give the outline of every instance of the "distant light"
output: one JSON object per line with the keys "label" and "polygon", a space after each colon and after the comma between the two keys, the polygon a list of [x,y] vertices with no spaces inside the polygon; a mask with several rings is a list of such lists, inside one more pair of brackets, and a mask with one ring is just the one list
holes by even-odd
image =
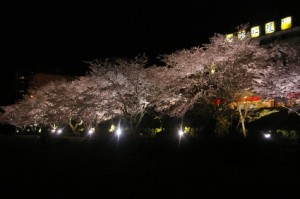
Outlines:
{"label": "distant light", "polygon": [[184,133],[187,133],[185,134],[190,133],[191,133],[192,129],[191,131],[191,127],[186,127],[188,126],[184,127],[184,131],[183,129]]}
{"label": "distant light", "polygon": [[269,139],[271,138],[271,134],[269,133],[264,133],[264,138]]}
{"label": "distant light", "polygon": [[181,129],[180,128],[179,132],[178,132],[180,137],[182,137],[184,134],[183,130]]}
{"label": "distant light", "polygon": [[260,26],[255,26],[251,28],[251,37],[254,38],[261,36],[260,35]]}
{"label": "distant light", "polygon": [[281,30],[285,30],[291,28],[292,26],[292,17],[290,16],[288,17],[282,18],[281,21]]}
{"label": "distant light", "polygon": [[268,21],[265,25],[265,34],[269,34],[275,32],[275,22],[273,21],[269,22]]}
{"label": "distant light", "polygon": [[91,128],[90,130],[89,128],[88,134],[91,135],[95,132],[95,128]]}
{"label": "distant light", "polygon": [[120,136],[122,133],[122,131],[120,127],[118,127],[116,131],[117,136]]}
{"label": "distant light", "polygon": [[56,129],[54,127],[52,130],[51,128],[51,133],[55,133]]}
{"label": "distant light", "polygon": [[112,124],[109,130],[109,132],[114,132],[116,130],[116,126]]}
{"label": "distant light", "polygon": [[61,134],[62,133],[62,129],[58,129],[57,134]]}

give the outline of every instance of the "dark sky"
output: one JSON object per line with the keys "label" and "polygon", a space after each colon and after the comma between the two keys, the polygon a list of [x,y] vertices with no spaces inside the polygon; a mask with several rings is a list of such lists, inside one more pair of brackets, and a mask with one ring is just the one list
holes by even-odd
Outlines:
{"label": "dark sky", "polygon": [[246,1],[224,1],[220,3],[216,1],[167,1],[131,1],[101,0],[97,1],[79,0],[48,0],[28,1],[9,1],[0,5],[0,34],[1,72],[25,69],[43,70],[47,69],[54,70],[60,69],[70,71],[84,71],[86,66],[82,61],[108,57],[132,57],[140,53],[146,53],[149,57],[153,58],[160,54],[173,52],[184,48],[188,48],[206,43],[216,32],[224,34],[234,31],[236,26],[247,23],[251,25],[262,25],[270,20],[279,20],[286,16],[293,15],[297,21],[297,6],[284,1],[277,3],[270,1],[261,1],[250,3]]}

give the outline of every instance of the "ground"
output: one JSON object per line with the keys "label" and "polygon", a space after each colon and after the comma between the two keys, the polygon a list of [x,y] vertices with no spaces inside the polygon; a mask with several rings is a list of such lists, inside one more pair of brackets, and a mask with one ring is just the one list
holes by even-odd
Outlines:
{"label": "ground", "polygon": [[8,135],[0,135],[1,175],[1,190],[2,195],[31,197],[36,196],[40,198],[71,196],[86,198],[90,196],[106,196],[110,197],[119,196],[168,196],[201,196],[205,198],[235,197],[276,196],[276,198],[289,198],[295,195],[299,186],[300,175],[299,170],[299,156],[300,148],[298,143],[283,143],[267,141],[226,140],[218,139],[203,140],[187,139],[182,139],[179,147],[179,140],[169,138],[157,139],[132,139],[120,138],[119,144],[115,138],[104,140],[95,140],[87,138],[61,138],[41,142],[40,138],[32,136]]}

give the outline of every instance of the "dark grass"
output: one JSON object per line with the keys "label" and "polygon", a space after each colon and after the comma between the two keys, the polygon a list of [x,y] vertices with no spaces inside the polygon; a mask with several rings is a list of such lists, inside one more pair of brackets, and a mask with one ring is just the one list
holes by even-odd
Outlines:
{"label": "dark grass", "polygon": [[117,196],[138,196],[142,197],[157,196],[171,197],[176,196],[198,196],[202,198],[238,197],[243,198],[251,197],[274,196],[278,198],[294,198],[300,188],[299,145],[295,143],[289,143],[258,141],[251,141],[239,139],[183,139],[179,148],[177,139],[171,138],[120,138],[118,147],[116,138],[102,139],[74,138],[53,138],[43,142],[40,138],[32,136],[0,135],[1,171],[1,195],[7,194],[11,197],[16,196],[34,196],[45,198],[72,196],[85,198],[91,196],[110,198]]}

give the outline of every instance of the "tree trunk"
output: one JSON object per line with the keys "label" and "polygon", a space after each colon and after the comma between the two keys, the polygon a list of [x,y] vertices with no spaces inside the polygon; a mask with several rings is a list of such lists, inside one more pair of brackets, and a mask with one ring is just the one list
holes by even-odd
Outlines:
{"label": "tree trunk", "polygon": [[238,108],[240,116],[240,120],[242,127],[242,132],[244,137],[246,138],[247,136],[247,131],[245,127],[245,120],[247,113],[247,109],[243,115],[242,108],[242,106],[239,106]]}
{"label": "tree trunk", "polygon": [[241,117],[241,119],[242,131],[245,138],[247,137],[247,132],[245,126],[245,119]]}

